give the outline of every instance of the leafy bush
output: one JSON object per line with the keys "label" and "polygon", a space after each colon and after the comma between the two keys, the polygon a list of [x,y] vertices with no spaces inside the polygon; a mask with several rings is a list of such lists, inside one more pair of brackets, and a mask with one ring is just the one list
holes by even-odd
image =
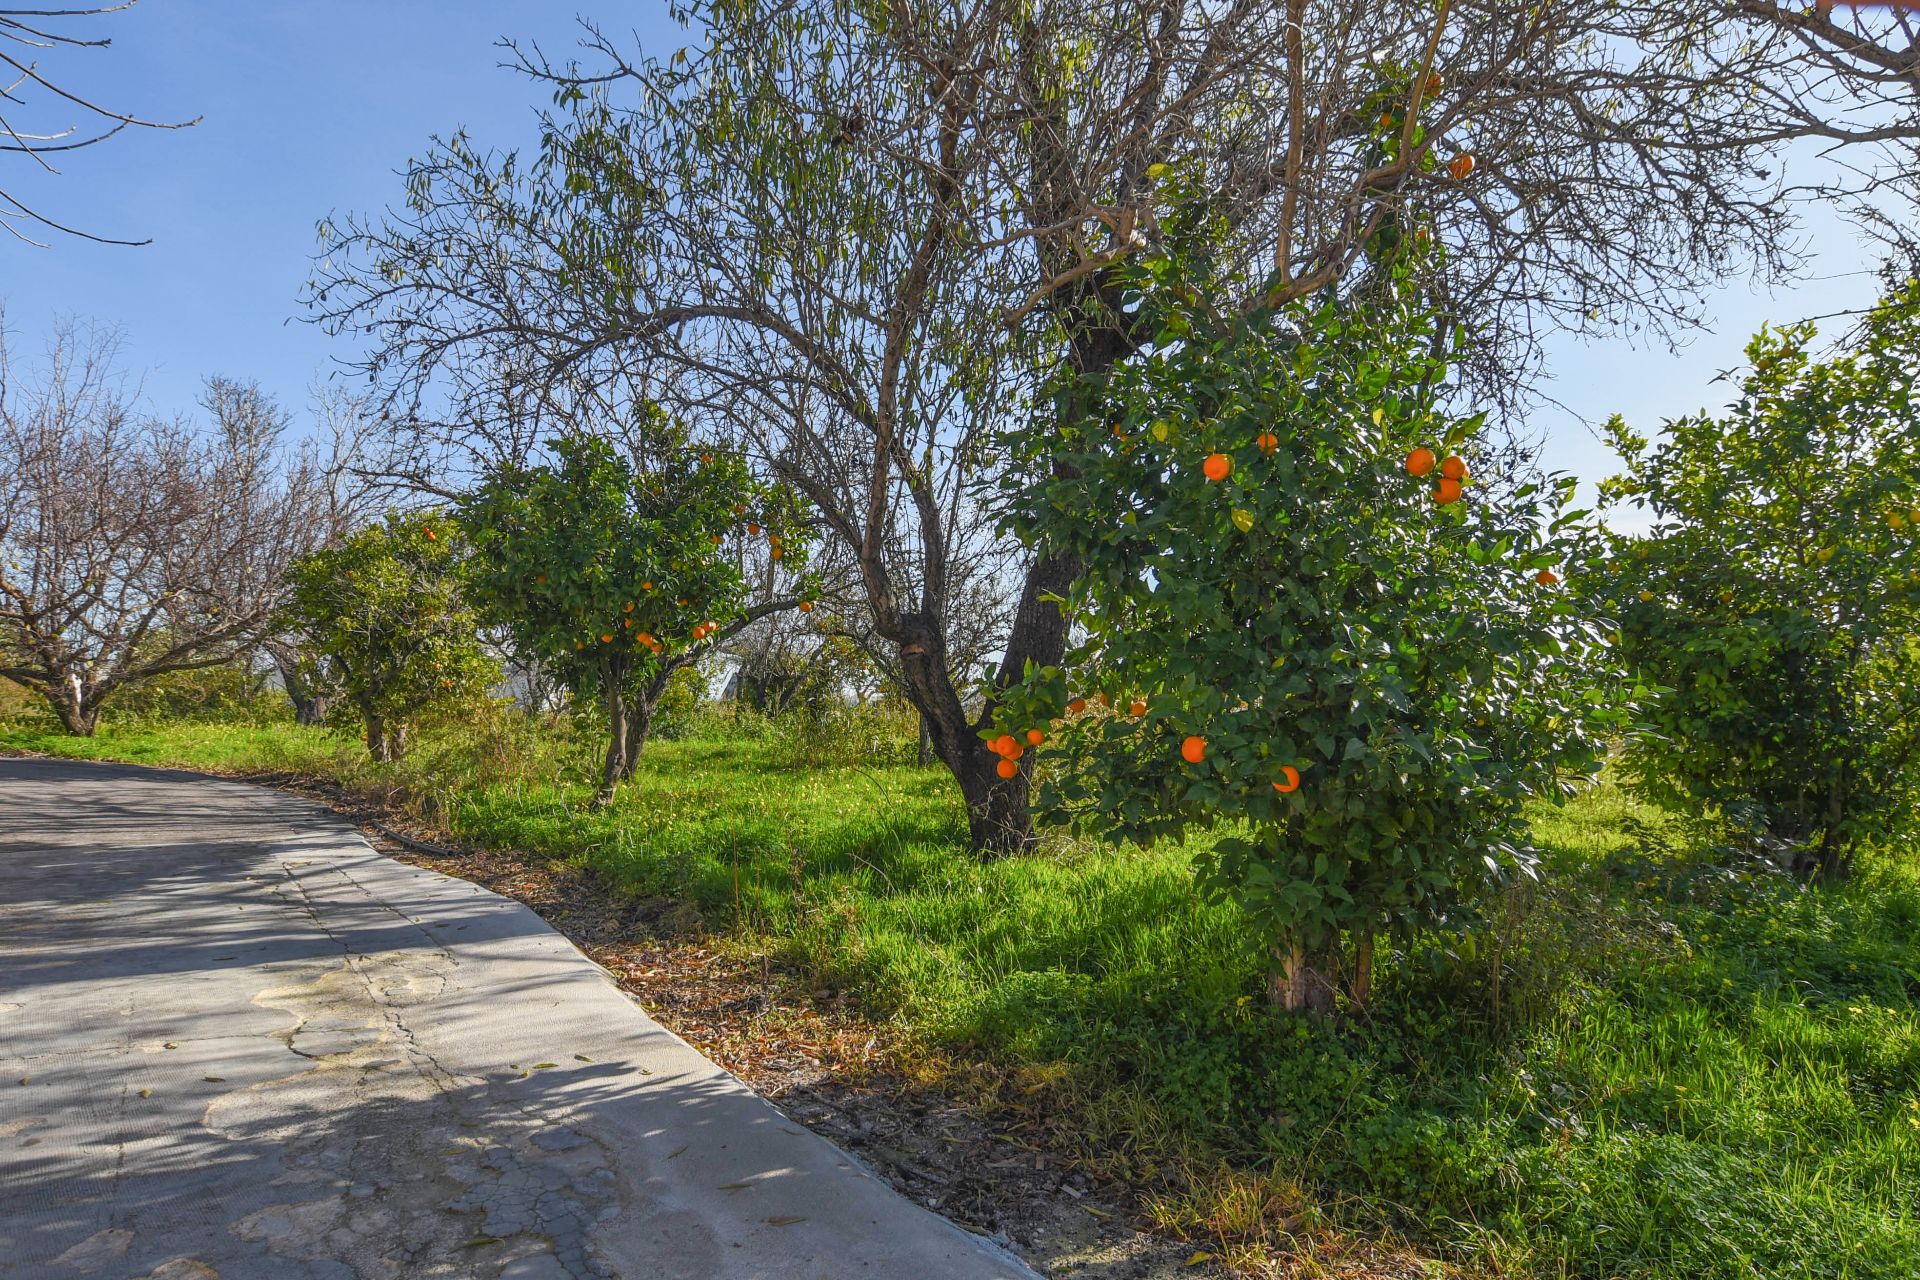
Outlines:
{"label": "leafy bush", "polygon": [[290,621],[312,639],[313,661],[324,665],[323,678],[342,691],[335,719],[359,716],[374,760],[396,760],[405,754],[409,722],[434,708],[473,703],[498,679],[497,665],[482,651],[475,618],[463,600],[458,577],[461,555],[457,527],[436,513],[399,514],[296,561],[288,573]]}
{"label": "leafy bush", "polygon": [[1920,282],[1912,282],[1876,307],[1846,351],[1815,359],[1812,324],[1764,330],[1751,341],[1739,399],[1721,416],[1698,415],[1669,422],[1655,446],[1615,419],[1609,430],[1629,469],[1604,487],[1610,501],[1643,507],[1656,521],[1645,536],[1614,538],[1612,575],[1595,594],[1618,616],[1622,654],[1657,689],[1642,708],[1646,729],[1628,739],[1634,784],[1642,794],[1701,816],[1719,817],[1805,870],[1842,873],[1862,843],[1913,833],[1920,744],[1920,410],[1915,353],[1920,347]]}

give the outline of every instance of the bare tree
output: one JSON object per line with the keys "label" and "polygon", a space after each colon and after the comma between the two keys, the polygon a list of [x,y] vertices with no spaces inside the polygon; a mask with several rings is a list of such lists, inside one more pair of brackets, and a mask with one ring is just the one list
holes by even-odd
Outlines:
{"label": "bare tree", "polygon": [[[79,29],[93,30],[88,20],[129,11],[138,0],[124,0],[118,4],[76,9],[21,8],[0,9],[0,152],[22,157],[46,174],[58,173],[55,157],[94,146],[130,127],[169,130],[189,127],[199,121],[166,122],[141,118],[109,106],[59,80],[44,62],[51,54],[107,48],[112,39],[76,34]],[[58,221],[25,202],[8,187],[0,186],[0,228],[31,245],[46,247],[26,229],[44,229],[103,243],[134,245],[150,243],[101,237]],[[54,118],[51,124],[30,123],[16,112],[26,110]]]}
{"label": "bare tree", "polygon": [[283,418],[253,390],[217,380],[209,384],[207,404],[215,419],[207,431],[139,415],[113,371],[114,342],[107,336],[64,330],[55,338],[44,375],[24,386],[0,345],[0,674],[43,696],[70,734],[92,735],[102,706],[119,688],[166,673],[222,664],[254,647],[278,603],[281,572],[301,546],[320,506],[316,478],[305,464],[282,465]]}
{"label": "bare tree", "polygon": [[[503,398],[645,378],[654,397],[734,432],[810,498],[859,571],[870,626],[962,788],[978,846],[1006,850],[1028,839],[1026,772],[1001,780],[981,740],[996,705],[967,706],[948,647],[958,599],[946,512],[1019,468],[1044,474],[1051,456],[1009,457],[994,431],[1008,415],[1082,413],[1074,394],[1043,401],[1041,390],[1100,375],[1157,336],[1140,330],[1130,264],[1173,247],[1214,257],[1248,314],[1318,292],[1369,288],[1374,254],[1393,236],[1427,236],[1446,247],[1424,288],[1475,340],[1474,385],[1516,403],[1550,329],[1691,324],[1700,286],[1742,266],[1767,275],[1793,268],[1795,202],[1907,195],[1920,119],[1906,16],[1817,17],[1756,0],[1684,6],[1617,0],[1443,0],[1435,7],[1296,0],[988,0],[904,0],[868,7],[820,2],[698,6],[702,48],[663,61],[636,58],[590,27],[584,65],[516,49],[521,67],[556,94],[537,159],[484,153],[456,135],[412,168],[405,210],[336,228],[312,292],[324,320],[372,340],[371,367],[421,447],[467,439]],[[1013,548],[1025,563],[998,681],[1062,658],[1068,625],[1054,604],[1080,566],[1045,547]],[[1817,183],[1777,175],[1784,148],[1803,138],[1829,144],[1848,160]]]}

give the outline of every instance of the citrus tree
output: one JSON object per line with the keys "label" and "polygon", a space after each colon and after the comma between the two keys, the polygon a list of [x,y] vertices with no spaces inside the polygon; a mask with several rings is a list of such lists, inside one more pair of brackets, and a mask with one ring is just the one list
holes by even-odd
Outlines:
{"label": "citrus tree", "polygon": [[1355,1003],[1368,997],[1374,936],[1461,923],[1488,887],[1533,869],[1520,808],[1530,796],[1551,796],[1594,769],[1610,712],[1607,686],[1594,676],[1603,631],[1578,615],[1560,580],[1578,565],[1570,479],[1483,486],[1469,468],[1485,418],[1441,413],[1434,390],[1448,374],[1425,313],[1389,286],[1358,305],[1330,301],[1220,322],[1170,260],[1156,261],[1138,279],[1160,327],[1148,354],[1059,393],[1083,408],[1065,438],[1039,443],[1065,464],[1015,492],[1012,524],[1027,540],[1070,549],[1087,567],[1064,601],[1083,637],[1061,667],[1029,667],[991,742],[1005,772],[1030,768],[1035,750],[1060,754],[1038,788],[1043,813],[1141,841],[1212,829],[1197,869],[1206,890],[1238,900],[1277,962],[1270,994],[1286,1007],[1331,1011],[1342,985]]}
{"label": "citrus tree", "polygon": [[1643,508],[1655,521],[1646,535],[1614,539],[1614,573],[1605,582],[1605,606],[1618,617],[1622,653],[1658,690],[1645,704],[1645,730],[1628,739],[1632,781],[1645,794],[1703,817],[1719,816],[1805,873],[1843,874],[1862,841],[1886,837],[1912,822],[1920,696],[1920,397],[1916,397],[1916,353],[1920,353],[1920,283],[1909,281],[1872,311],[1846,350],[1816,359],[1812,324],[1762,330],[1750,343],[1738,400],[1719,416],[1696,415],[1669,422],[1654,445],[1616,419],[1609,430],[1628,467],[1602,490],[1609,502]]}
{"label": "citrus tree", "polygon": [[455,706],[485,694],[499,672],[479,641],[477,621],[460,588],[461,550],[458,527],[439,512],[391,513],[381,522],[298,559],[289,571],[285,621],[311,638],[307,663],[319,669],[310,674],[340,691],[329,718],[361,720],[372,759],[389,762],[404,757],[410,721],[432,708]]}
{"label": "citrus tree", "polygon": [[[496,466],[461,504],[461,519],[476,550],[469,577],[472,595],[486,618],[510,632],[517,646],[560,677],[575,696],[595,698],[605,710],[609,736],[596,805],[606,805],[637,766],[659,700],[674,673],[693,664],[750,621],[779,609],[811,606],[803,585],[806,550],[800,508],[789,492],[756,479],[738,455],[699,447],[659,410],[648,410],[625,451],[602,438],[574,434],[553,440],[547,463]],[[750,559],[762,562],[762,582],[789,584],[783,596],[767,590],[756,603],[746,570]]]}

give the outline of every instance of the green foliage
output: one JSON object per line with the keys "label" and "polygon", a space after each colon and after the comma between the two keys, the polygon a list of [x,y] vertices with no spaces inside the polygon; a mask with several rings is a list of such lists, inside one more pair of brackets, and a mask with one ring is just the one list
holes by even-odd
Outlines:
{"label": "green foliage", "polygon": [[248,657],[213,666],[165,673],[127,687],[117,695],[107,714],[117,719],[157,719],[246,720],[270,718],[284,711],[285,698],[278,691],[265,695],[265,671],[250,669]]}
{"label": "green foliage", "polygon": [[[436,512],[408,514],[390,513],[385,521],[299,559],[288,571],[288,621],[308,637],[326,678],[340,688],[344,701],[335,707],[337,716],[363,718],[375,756],[404,747],[405,729],[410,720],[431,709],[461,705],[483,697],[499,672],[480,644],[476,619],[463,599],[459,581],[462,554],[457,526]],[[376,740],[383,734],[393,735],[391,743]]]}
{"label": "green foliage", "polygon": [[798,506],[789,492],[757,481],[737,455],[698,448],[660,409],[648,408],[633,428],[630,455],[601,439],[573,435],[552,441],[552,463],[496,468],[461,505],[460,518],[476,550],[469,574],[472,597],[488,619],[508,629],[519,649],[540,659],[578,694],[604,697],[609,686],[628,688],[654,678],[705,639],[709,624],[722,628],[743,616],[750,595],[742,557],[746,539],[764,539],[785,575],[802,574],[806,559]]}
{"label": "green foliage", "polygon": [[[1265,944],[1325,953],[1343,936],[1457,924],[1491,885],[1532,865],[1520,816],[1526,798],[1549,795],[1598,767],[1599,732],[1611,724],[1600,632],[1542,572],[1572,573],[1581,513],[1568,511],[1571,479],[1470,487],[1466,499],[1443,505],[1435,497],[1439,473],[1415,479],[1404,461],[1413,448],[1473,452],[1485,418],[1444,416],[1433,391],[1447,374],[1426,315],[1389,295],[1356,305],[1327,302],[1220,326],[1181,306],[1168,311],[1159,343],[1100,382],[1062,389],[1059,416],[1080,408],[1064,435],[1021,442],[1058,468],[1027,467],[1012,521],[1024,538],[1080,556],[1086,572],[1066,603],[1086,637],[1062,669],[1029,670],[1000,727],[1017,735],[1069,712],[1069,697],[1099,694],[1107,706],[1067,717],[1055,730],[1061,765],[1042,774],[1040,803],[1054,818],[1144,841],[1220,827],[1201,860],[1202,885],[1241,904]],[[1232,464],[1223,480],[1204,474],[1210,454]],[[1205,740],[1201,762],[1182,758],[1189,736]]]}
{"label": "green foliage", "polygon": [[1629,469],[1604,487],[1610,500],[1643,506],[1656,520],[1647,535],[1614,538],[1612,573],[1594,588],[1618,619],[1622,654],[1659,690],[1644,703],[1645,731],[1630,738],[1630,758],[1641,793],[1699,814],[1722,814],[1752,834],[1796,851],[1803,865],[1842,870],[1859,844],[1911,830],[1916,798],[1912,774],[1920,741],[1920,399],[1914,394],[1920,337],[1920,283],[1911,282],[1876,308],[1846,352],[1815,359],[1812,324],[1764,330],[1751,342],[1740,397],[1722,416],[1697,415],[1668,423],[1653,447],[1616,419],[1610,432]]}

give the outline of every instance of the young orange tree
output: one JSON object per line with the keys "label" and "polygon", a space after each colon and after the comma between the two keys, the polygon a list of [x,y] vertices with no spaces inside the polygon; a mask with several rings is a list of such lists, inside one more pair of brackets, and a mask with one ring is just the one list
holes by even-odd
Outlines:
{"label": "young orange tree", "polygon": [[1040,805],[1049,816],[1142,841],[1213,828],[1198,867],[1204,888],[1239,901],[1277,961],[1271,995],[1286,1007],[1330,1011],[1342,986],[1355,1004],[1368,997],[1374,936],[1460,924],[1490,885],[1534,869],[1520,807],[1593,771],[1612,710],[1600,668],[1602,628],[1576,614],[1559,576],[1578,571],[1571,479],[1484,485],[1469,470],[1485,417],[1444,414],[1435,395],[1447,372],[1426,313],[1382,279],[1363,302],[1325,302],[1221,321],[1163,259],[1137,281],[1160,333],[1146,354],[1059,393],[1083,409],[1067,437],[1026,443],[1061,462],[1015,492],[1011,522],[1026,539],[1082,556],[1087,570],[1065,600],[1083,638],[1063,667],[1030,668],[989,744],[1017,768],[1030,768],[1033,749],[1059,753],[1060,765],[1041,774]]}
{"label": "young orange tree", "polygon": [[[575,695],[600,700],[608,718],[608,742],[596,805],[606,805],[637,766],[659,698],[673,673],[694,663],[752,619],[802,602],[797,588],[807,560],[798,504],[790,492],[757,480],[738,456],[692,444],[683,430],[655,410],[638,426],[625,453],[603,439],[577,435],[555,439],[547,464],[496,467],[461,505],[461,518],[475,549],[470,591],[485,617],[508,630],[519,647],[555,672]],[[770,560],[774,580],[796,585],[788,595],[752,602],[743,560],[750,549]]]}
{"label": "young orange tree", "polygon": [[382,762],[404,757],[411,720],[432,709],[455,706],[485,694],[499,672],[479,641],[477,621],[459,586],[462,549],[456,526],[437,511],[389,515],[386,520],[294,561],[287,574],[286,619],[311,639],[315,679],[340,689],[343,701],[335,705],[332,718],[359,717],[372,758]]}
{"label": "young orange tree", "polygon": [[1657,688],[1642,708],[1644,729],[1628,738],[1629,780],[1650,797],[1709,820],[1727,820],[1740,839],[1771,850],[1802,873],[1844,875],[1860,845],[1911,831],[1920,796],[1911,776],[1920,752],[1920,373],[1920,283],[1909,281],[1874,308],[1849,349],[1816,359],[1812,324],[1763,330],[1746,349],[1750,364],[1737,401],[1718,417],[1700,414],[1669,422],[1653,446],[1615,419],[1610,431],[1629,468],[1603,488],[1609,499],[1640,507],[1656,521],[1644,536],[1617,539],[1612,575],[1592,581],[1602,607],[1617,614],[1625,659]]}

